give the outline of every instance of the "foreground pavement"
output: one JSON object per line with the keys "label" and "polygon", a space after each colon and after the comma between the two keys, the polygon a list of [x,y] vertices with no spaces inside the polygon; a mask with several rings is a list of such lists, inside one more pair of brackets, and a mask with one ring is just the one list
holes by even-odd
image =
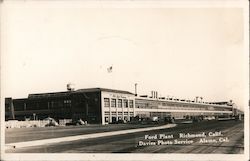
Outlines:
{"label": "foreground pavement", "polygon": [[90,124],[92,125],[74,126],[68,126],[48,127],[42,127],[24,128],[20,128],[6,129],[5,132],[5,143],[9,144],[10,143],[22,142],[27,141],[37,140],[55,138],[79,135],[97,133],[102,132],[106,132],[123,130],[130,129],[143,128],[155,126],[156,125],[150,125],[122,124],[118,124],[98,125],[94,125]]}
{"label": "foreground pavement", "polygon": [[[6,150],[6,152],[15,153],[190,153],[205,154],[209,153],[228,154],[242,154],[244,150],[244,125],[242,121],[236,121],[232,120],[230,121],[211,121],[189,124],[179,124],[178,126],[171,128],[157,129],[149,131],[144,131],[133,133],[127,133],[116,135],[79,140],[66,142],[62,142],[53,144]],[[204,133],[207,137],[180,138],[180,134],[187,134],[187,133],[199,135]],[[166,136],[165,139],[160,139],[159,135]],[[158,143],[159,139],[162,144]],[[157,135],[157,139],[153,137]],[[206,139],[202,141],[202,143],[200,139]]]}
{"label": "foreground pavement", "polygon": [[82,135],[72,136],[56,138],[46,139],[29,141],[6,144],[6,149],[17,148],[23,148],[35,146],[39,146],[52,144],[69,142],[81,140],[91,139],[103,137],[119,135],[126,134],[141,132],[149,131],[154,130],[164,129],[171,128],[176,126],[176,124],[167,124],[167,125],[152,127],[143,128],[133,129],[122,130],[116,131],[104,132],[94,133]]}

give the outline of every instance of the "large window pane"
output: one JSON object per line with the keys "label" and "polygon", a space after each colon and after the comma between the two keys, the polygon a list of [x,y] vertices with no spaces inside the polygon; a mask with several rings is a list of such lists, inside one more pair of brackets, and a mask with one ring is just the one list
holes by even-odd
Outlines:
{"label": "large window pane", "polygon": [[104,107],[110,107],[110,103],[109,98],[104,98]]}
{"label": "large window pane", "polygon": [[116,99],[111,99],[111,107],[116,107]]}
{"label": "large window pane", "polygon": [[118,99],[118,107],[121,108],[122,106],[122,99]]}
{"label": "large window pane", "polygon": [[127,108],[128,108],[128,100],[125,99],[124,102],[124,107]]}
{"label": "large window pane", "polygon": [[132,108],[133,108],[133,100],[129,100],[129,107]]}

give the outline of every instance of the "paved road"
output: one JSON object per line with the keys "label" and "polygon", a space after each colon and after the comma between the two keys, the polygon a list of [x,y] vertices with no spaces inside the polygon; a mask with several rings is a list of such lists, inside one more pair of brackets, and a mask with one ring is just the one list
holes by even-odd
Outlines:
{"label": "paved road", "polygon": [[79,135],[75,136],[71,136],[55,138],[28,141],[12,143],[8,144],[5,145],[6,149],[11,148],[23,148],[37,146],[41,146],[51,144],[55,144],[67,142],[71,142],[81,140],[81,141],[91,139],[96,139],[96,138],[112,136],[125,134],[141,132],[156,130],[170,128],[172,128],[176,126],[176,124],[166,124],[166,125],[151,127],[142,128],[130,129],[115,131],[106,132],[102,132],[87,134]]}
{"label": "paved road", "polygon": [[20,128],[6,129],[5,132],[5,141],[8,145],[8,143],[12,143],[19,142],[36,140],[54,138],[70,136],[73,136],[87,134],[102,132],[116,131],[120,130],[131,129],[148,127],[155,126],[153,125],[144,125],[124,124],[110,124],[108,125],[97,125],[77,126],[56,127],[44,127],[40,128],[36,127],[30,128]]}
{"label": "paved road", "polygon": [[[7,152],[14,152],[23,153],[21,152],[36,153],[90,153],[88,152],[95,153],[195,153],[199,154],[209,153],[234,154],[243,153],[244,147],[243,145],[244,141],[244,134],[243,130],[244,124],[240,121],[209,121],[205,122],[190,124],[179,124],[178,126],[171,129],[166,129],[158,130],[147,132],[140,132],[132,134],[128,134],[92,139],[75,141],[44,146],[15,149],[8,150]],[[139,146],[139,141],[147,142],[150,141],[152,142],[160,140],[158,139],[145,140],[145,135],[150,135],[152,136],[162,134],[169,135],[169,136],[173,135],[173,138],[165,139],[165,141],[175,141],[173,140],[183,141],[187,139],[178,138],[180,133],[199,134],[203,132],[207,135],[206,140],[215,140],[214,142],[206,143],[201,143],[200,141],[201,137],[197,138],[188,138],[187,140],[191,140],[194,142],[190,144],[159,145],[151,145]],[[208,136],[208,132],[221,132],[221,136]],[[222,142],[218,141],[219,138],[223,138]],[[228,140],[224,139],[228,137]]]}

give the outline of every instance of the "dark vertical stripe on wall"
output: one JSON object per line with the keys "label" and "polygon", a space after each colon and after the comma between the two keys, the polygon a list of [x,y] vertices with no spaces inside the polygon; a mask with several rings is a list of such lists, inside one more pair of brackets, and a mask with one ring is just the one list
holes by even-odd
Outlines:
{"label": "dark vertical stripe on wall", "polygon": [[100,123],[102,123],[102,116],[103,118],[102,113],[102,103],[101,90],[99,92],[99,108],[100,116],[99,114],[100,118]]}

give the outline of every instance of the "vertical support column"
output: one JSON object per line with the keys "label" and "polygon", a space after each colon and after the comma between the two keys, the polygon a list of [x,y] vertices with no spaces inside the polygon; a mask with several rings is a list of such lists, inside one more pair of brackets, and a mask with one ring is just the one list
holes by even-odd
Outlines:
{"label": "vertical support column", "polygon": [[124,120],[124,99],[122,99],[122,120]]}
{"label": "vertical support column", "polygon": [[26,103],[24,103],[24,110],[26,110]]}
{"label": "vertical support column", "polygon": [[133,105],[133,116],[135,117],[136,116],[135,111],[135,100],[134,98]]}
{"label": "vertical support column", "polygon": [[[88,109],[89,111],[88,107],[89,108],[88,104],[87,100],[85,104],[86,108],[86,118],[88,122],[88,117],[89,119],[88,114]],[[80,117],[79,120],[81,117],[80,115]]]}
{"label": "vertical support column", "polygon": [[116,105],[115,103],[116,111],[116,121],[118,121],[118,99],[116,99]]}
{"label": "vertical support column", "polygon": [[128,99],[128,111],[127,109],[128,114],[127,117],[129,122],[130,120],[130,99]]}
{"label": "vertical support column", "polygon": [[15,111],[13,101],[11,98],[10,107],[11,115],[11,119],[15,119]]}
{"label": "vertical support column", "polygon": [[112,118],[111,105],[111,98],[109,98],[109,122],[111,123],[112,122]]}
{"label": "vertical support column", "polygon": [[101,105],[100,104],[101,108],[100,106],[101,109],[101,121],[102,125],[105,125],[105,116],[104,103],[104,98],[102,96],[102,92],[100,92],[100,97],[101,101],[100,99]]}

